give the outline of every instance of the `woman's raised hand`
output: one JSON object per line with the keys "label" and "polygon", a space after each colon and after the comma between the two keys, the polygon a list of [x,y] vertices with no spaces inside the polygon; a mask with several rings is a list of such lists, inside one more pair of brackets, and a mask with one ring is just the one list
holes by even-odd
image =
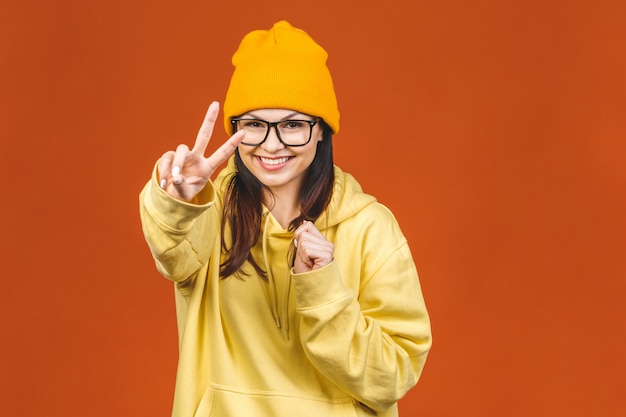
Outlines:
{"label": "woman's raised hand", "polygon": [[189,202],[203,189],[217,168],[229,158],[243,139],[244,135],[243,130],[237,132],[232,136],[211,155],[207,158],[204,155],[211,137],[219,111],[219,102],[213,102],[209,107],[192,149],[183,144],[179,145],[175,151],[168,151],[160,159],[157,169],[161,188],[165,189],[172,197]]}

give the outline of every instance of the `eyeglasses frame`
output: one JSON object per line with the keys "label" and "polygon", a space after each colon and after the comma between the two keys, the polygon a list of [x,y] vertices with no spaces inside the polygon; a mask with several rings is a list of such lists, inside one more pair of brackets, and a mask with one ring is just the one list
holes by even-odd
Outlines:
{"label": "eyeglasses frame", "polygon": [[[270,122],[262,119],[254,118],[231,118],[231,123],[233,127],[233,133],[237,132],[237,122],[249,120],[250,121],[256,121],[264,123],[268,125],[268,127],[264,139],[258,143],[255,144],[245,143],[245,140],[239,143],[248,146],[259,146],[265,142],[269,136],[272,127],[274,127],[278,140],[285,146],[290,147],[299,147],[307,145],[311,141],[312,137],[312,131],[314,126],[319,123],[320,119],[313,120],[293,119],[283,120],[275,122]],[[308,123],[310,128],[308,141],[304,142],[306,143],[293,145],[285,143],[281,137],[278,128],[277,129],[278,124],[284,123],[286,122],[303,122]]]}

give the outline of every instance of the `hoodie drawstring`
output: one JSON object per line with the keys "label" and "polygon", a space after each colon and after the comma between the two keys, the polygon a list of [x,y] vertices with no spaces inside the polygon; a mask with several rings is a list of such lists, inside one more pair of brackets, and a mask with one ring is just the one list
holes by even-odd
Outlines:
{"label": "hoodie drawstring", "polygon": [[285,339],[289,340],[288,302],[291,283],[287,282],[286,295],[283,311],[283,321],[281,324],[281,318],[279,310],[278,291],[270,265],[268,250],[268,221],[269,210],[263,213],[264,222],[263,226],[262,247],[264,262],[268,280],[269,289],[269,293],[272,315],[278,328],[282,330]]}
{"label": "hoodie drawstring", "polygon": [[267,211],[263,213],[264,220],[262,241],[262,245],[263,255],[265,266],[265,270],[267,273],[268,283],[270,288],[270,292],[269,292],[272,315],[278,328],[282,327],[281,326],[280,319],[278,312],[278,307],[277,292],[274,280],[271,269],[269,265],[268,258],[268,251],[267,247],[268,233],[268,229],[267,227],[268,219],[267,219],[269,212]]}

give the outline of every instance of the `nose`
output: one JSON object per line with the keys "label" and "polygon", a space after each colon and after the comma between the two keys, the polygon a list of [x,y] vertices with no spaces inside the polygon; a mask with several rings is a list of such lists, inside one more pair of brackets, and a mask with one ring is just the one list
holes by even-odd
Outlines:
{"label": "nose", "polygon": [[284,148],[285,146],[280,140],[278,136],[277,126],[270,126],[268,136],[266,139],[261,145],[263,149],[269,152],[274,152]]}

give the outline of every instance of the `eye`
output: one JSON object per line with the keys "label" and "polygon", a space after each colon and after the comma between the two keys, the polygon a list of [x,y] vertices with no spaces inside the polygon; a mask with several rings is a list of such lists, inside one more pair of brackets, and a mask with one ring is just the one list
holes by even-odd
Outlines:
{"label": "eye", "polygon": [[265,124],[263,122],[256,120],[242,120],[242,127],[246,129],[253,130],[257,129],[261,130],[266,128]]}
{"label": "eye", "polygon": [[306,122],[297,120],[287,120],[289,121],[285,121],[282,125],[283,129],[293,130],[297,130],[302,129],[308,126]]}

